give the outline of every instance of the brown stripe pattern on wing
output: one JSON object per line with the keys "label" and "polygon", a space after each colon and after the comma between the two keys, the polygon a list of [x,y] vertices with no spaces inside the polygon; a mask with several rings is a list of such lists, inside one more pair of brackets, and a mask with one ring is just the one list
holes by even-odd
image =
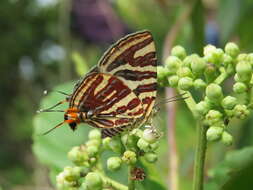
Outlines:
{"label": "brown stripe pattern on wing", "polygon": [[155,47],[153,39],[151,33],[147,31],[143,31],[129,35],[119,41],[110,48],[104,55],[101,59],[99,63],[100,72],[109,73],[117,77],[123,81],[136,95],[141,101],[144,111],[144,120],[141,124],[145,123],[151,112],[155,101],[157,84],[157,70],[156,72],[157,61]]}
{"label": "brown stripe pattern on wing", "polygon": [[130,88],[124,84],[122,80],[121,80],[116,77],[109,74],[97,73],[93,73],[87,77],[77,89],[76,88],[77,93],[74,93],[71,99],[70,106],[76,108],[81,112],[89,112],[92,116],[86,122],[96,127],[103,128],[111,128],[124,126],[132,123],[134,118],[142,117],[143,111],[142,104],[138,97],[134,94]]}

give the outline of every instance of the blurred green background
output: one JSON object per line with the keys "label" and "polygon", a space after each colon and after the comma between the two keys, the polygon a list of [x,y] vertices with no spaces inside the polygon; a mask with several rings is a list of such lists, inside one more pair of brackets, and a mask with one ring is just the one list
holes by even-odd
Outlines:
{"label": "blurred green background", "polygon": [[[60,84],[57,89],[71,93],[73,85],[91,66],[95,65],[100,57],[109,45],[126,34],[144,29],[150,30],[154,36],[160,65],[166,53],[165,42],[167,38],[167,48],[177,44],[183,45],[189,53],[195,52],[201,54],[203,45],[210,43],[222,48],[227,41],[237,42],[242,51],[253,52],[253,0],[247,0],[130,0],[35,0],[0,0],[0,7],[0,138],[0,189],[22,190],[39,189],[54,189],[49,176],[54,176],[66,163],[66,152],[74,145],[85,141],[88,127],[83,127],[72,133],[67,126],[43,138],[37,135],[58,123],[63,119],[61,114],[53,114],[36,115],[36,110],[50,105],[62,99],[63,95],[51,94],[40,104],[45,89],[51,89]],[[248,189],[252,187],[253,163],[253,117],[244,122],[232,121],[230,129],[235,138],[235,142],[232,147],[226,148],[220,144],[210,144],[208,149],[206,171],[206,189],[214,190],[219,188],[226,189]],[[177,110],[177,121],[176,136],[179,158],[179,179],[180,189],[190,189],[191,185],[195,137],[195,128],[192,116],[183,103],[179,103]],[[159,160],[155,167],[149,170],[155,178],[158,170],[161,176],[159,181],[164,188],[169,181],[168,176],[168,146],[165,134],[159,152]],[[165,115],[163,111],[155,120],[160,129],[166,133]],[[164,96],[164,89],[160,88],[159,93],[160,98]],[[32,135],[37,143],[33,145]],[[37,128],[33,136],[34,124]],[[32,146],[37,157],[32,151]]]}

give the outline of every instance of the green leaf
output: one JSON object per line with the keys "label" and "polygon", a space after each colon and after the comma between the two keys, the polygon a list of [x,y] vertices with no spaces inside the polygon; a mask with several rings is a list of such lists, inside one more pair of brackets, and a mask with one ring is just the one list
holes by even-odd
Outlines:
{"label": "green leaf", "polygon": [[253,186],[252,175],[253,177],[253,147],[249,147],[245,148],[241,149],[243,150],[238,150],[229,152],[225,158],[226,159],[222,162],[216,167],[209,172],[211,178],[210,182],[206,185],[206,189],[213,189],[215,186],[215,189],[230,190],[235,190],[239,189],[242,190],[251,189],[249,188]]}

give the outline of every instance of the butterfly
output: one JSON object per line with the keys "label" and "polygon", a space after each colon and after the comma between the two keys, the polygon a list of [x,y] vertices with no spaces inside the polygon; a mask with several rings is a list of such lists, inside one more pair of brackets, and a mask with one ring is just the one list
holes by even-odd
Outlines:
{"label": "butterfly", "polygon": [[150,122],[152,115],[157,93],[157,61],[154,41],[151,33],[145,30],[130,34],[124,37],[111,46],[103,55],[96,66],[91,69],[75,86],[72,94],[68,95],[65,100],[58,103],[50,108],[40,111],[49,111],[53,108],[65,102],[69,102],[69,107],[64,114],[64,121],[45,133],[46,134],[65,123],[69,124],[71,129],[75,130],[78,124],[82,123],[86,123],[94,127],[102,129],[102,137],[112,137],[128,129],[129,130]]}

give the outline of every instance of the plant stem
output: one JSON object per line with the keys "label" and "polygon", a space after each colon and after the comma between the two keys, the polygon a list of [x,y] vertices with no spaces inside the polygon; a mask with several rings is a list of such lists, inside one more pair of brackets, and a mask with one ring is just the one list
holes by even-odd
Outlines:
{"label": "plant stem", "polygon": [[178,90],[180,94],[184,94],[184,96],[182,96],[187,98],[184,100],[188,108],[192,113],[195,119],[196,117],[197,119],[197,114],[195,110],[196,104],[195,100],[194,99],[189,91],[185,91],[178,89]]}
{"label": "plant stem", "polygon": [[[167,111],[168,125],[167,133],[168,139],[167,137],[169,148],[169,178],[168,182],[169,189],[178,190],[179,185],[178,181],[178,157],[176,139],[176,130],[175,132],[176,126],[176,101],[174,101],[169,104],[166,104]],[[175,89],[167,88],[166,91],[166,97],[174,97],[175,95]]]}
{"label": "plant stem", "polygon": [[215,79],[214,83],[219,84],[221,84],[228,76],[229,75],[225,72],[223,72]]}
{"label": "plant stem", "polygon": [[207,126],[206,126],[199,122],[197,126],[197,136],[198,134],[196,149],[195,156],[194,169],[193,186],[193,190],[203,190],[204,176],[204,168],[206,152],[207,143],[206,136]]}
{"label": "plant stem", "polygon": [[132,178],[131,172],[133,168],[133,165],[129,165],[128,168],[128,190],[135,190],[135,182]]}
{"label": "plant stem", "polygon": [[103,175],[102,174],[102,179],[106,187],[112,187],[113,189],[122,190],[128,190],[128,187],[111,179]]}

